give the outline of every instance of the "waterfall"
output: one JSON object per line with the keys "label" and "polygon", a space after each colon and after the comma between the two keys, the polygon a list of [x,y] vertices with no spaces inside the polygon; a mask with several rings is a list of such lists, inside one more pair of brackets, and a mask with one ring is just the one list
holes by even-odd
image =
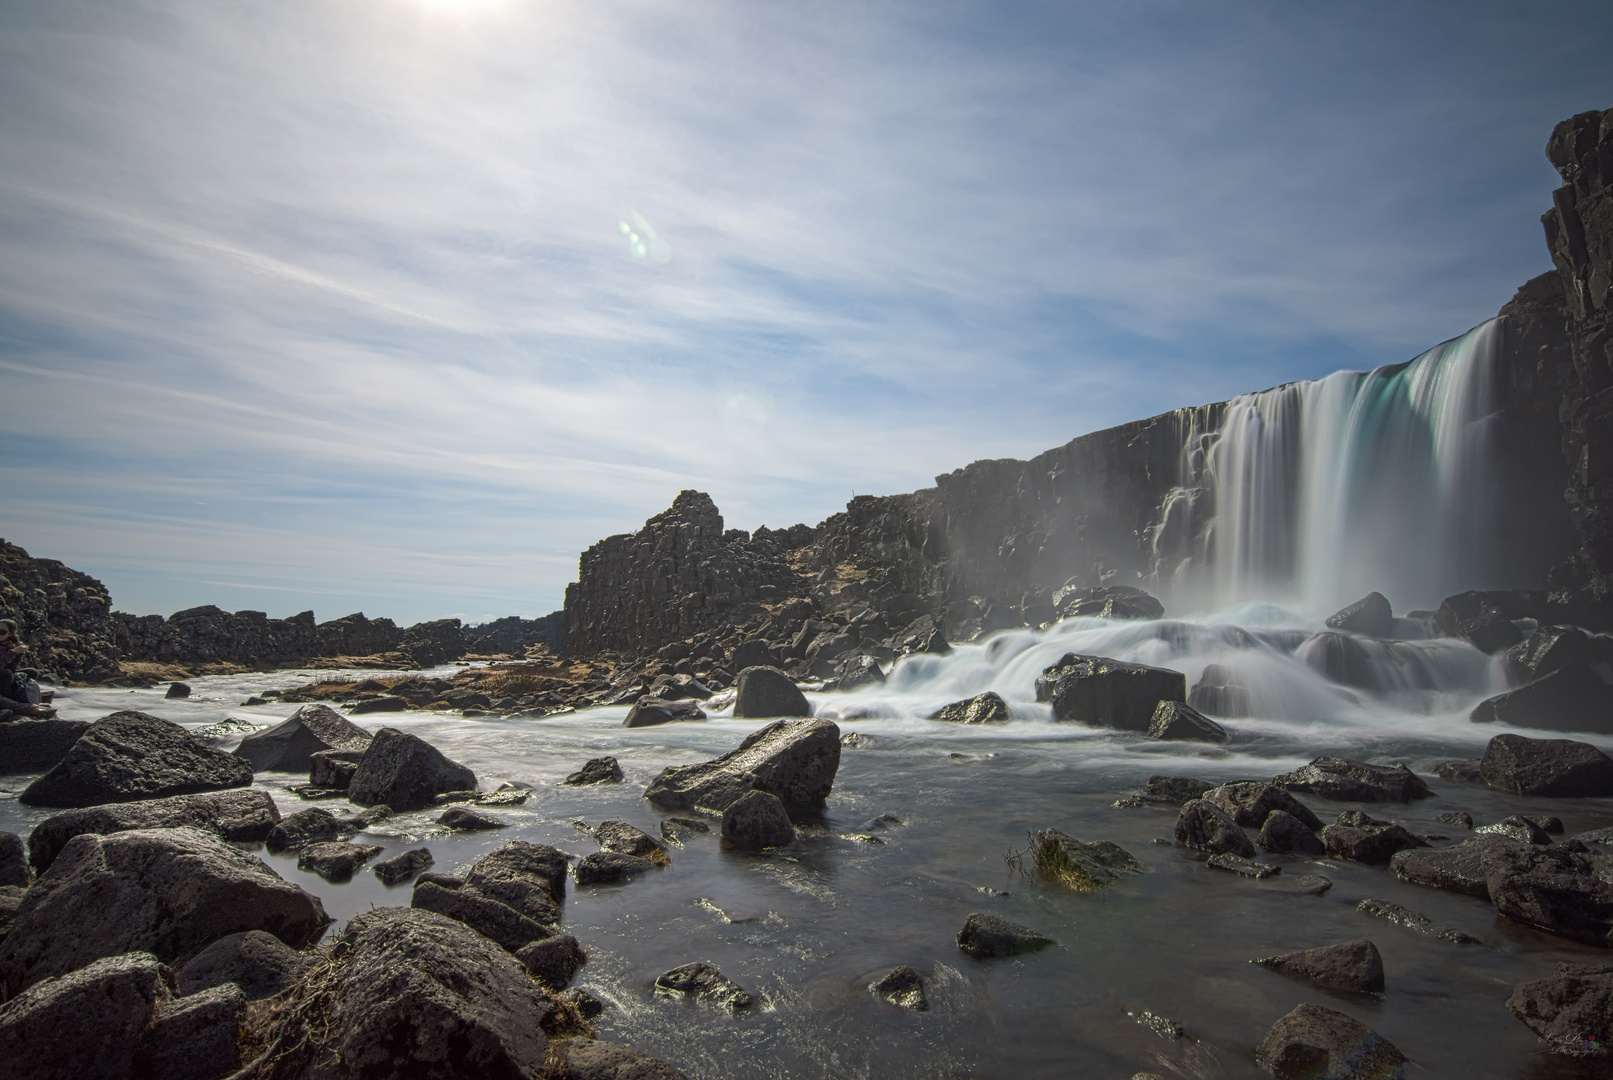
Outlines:
{"label": "waterfall", "polygon": [[1496,507],[1487,486],[1495,413],[1494,375],[1499,341],[1498,323],[1492,320],[1409,361],[1364,373],[1346,372],[1238,397],[1227,403],[1219,429],[1201,439],[1196,432],[1184,442],[1181,486],[1166,499],[1153,538],[1158,588],[1193,602],[1219,605],[1257,598],[1278,598],[1310,611],[1331,610],[1376,589],[1387,594],[1398,609],[1436,605],[1444,595],[1483,584],[1494,572],[1493,524]]}

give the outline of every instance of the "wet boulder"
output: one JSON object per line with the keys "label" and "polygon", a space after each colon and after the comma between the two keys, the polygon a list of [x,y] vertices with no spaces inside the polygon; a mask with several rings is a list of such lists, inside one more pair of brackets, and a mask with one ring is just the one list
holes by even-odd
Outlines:
{"label": "wet boulder", "polygon": [[1469,718],[1475,722],[1497,722],[1517,727],[1556,731],[1613,734],[1613,689],[1587,664],[1578,664],[1560,668],[1529,684],[1487,699],[1473,709]]}
{"label": "wet boulder", "polygon": [[545,1076],[551,1080],[687,1080],[685,1074],[666,1062],[651,1057],[630,1047],[580,1037],[552,1041],[549,1046],[549,1056]]}
{"label": "wet boulder", "polygon": [[1257,880],[1262,880],[1276,876],[1282,872],[1280,866],[1260,862],[1230,854],[1213,854],[1206,861],[1206,865],[1212,868],[1223,870],[1240,876]]}
{"label": "wet boulder", "polygon": [[1454,782],[1483,783],[1481,763],[1479,759],[1465,759],[1440,762],[1435,765],[1432,770],[1434,774],[1442,779]]}
{"label": "wet boulder", "polygon": [[891,1004],[917,1011],[927,1011],[929,1007],[924,992],[923,982],[918,973],[910,966],[902,965],[891,970],[869,986],[869,990],[877,997]]}
{"label": "wet boulder", "polygon": [[862,654],[857,654],[842,660],[837,667],[839,691],[848,691],[871,685],[884,685],[886,677],[878,657]]}
{"label": "wet boulder", "polygon": [[1287,953],[1251,961],[1256,964],[1289,977],[1303,980],[1326,989],[1354,993],[1382,993],[1385,987],[1384,972],[1381,955],[1373,942],[1364,939],[1336,945],[1325,946]]}
{"label": "wet boulder", "polygon": [[595,838],[603,849],[643,858],[659,865],[668,865],[671,860],[664,846],[647,833],[621,820],[604,821],[594,831]]}
{"label": "wet boulder", "polygon": [[194,737],[179,725],[140,712],[124,711],[107,715],[93,724],[58,763],[24,790],[18,800],[29,806],[73,808],[243,787],[252,784],[251,765]]}
{"label": "wet boulder", "polygon": [[1326,854],[1325,844],[1313,829],[1294,816],[1282,810],[1274,809],[1268,815],[1256,839],[1257,846],[1269,852],[1315,857]]}
{"label": "wet boulder", "polygon": [[317,940],[329,921],[318,898],[279,878],[265,863],[198,829],[128,830],[105,837],[89,834],[73,837],[26,895],[11,933],[0,944],[0,980],[8,993],[107,956],[146,950],[165,963],[189,954],[228,934],[259,928],[298,948]]}
{"label": "wet boulder", "polygon": [[507,822],[464,806],[451,806],[438,817],[437,823],[455,831],[482,831],[493,830],[507,827]]}
{"label": "wet boulder", "polygon": [[575,871],[578,886],[602,884],[624,884],[655,868],[655,864],[646,859],[609,851],[592,853],[578,861]]}
{"label": "wet boulder", "polygon": [[841,745],[839,727],[828,719],[778,720],[747,737],[736,750],[708,762],[665,769],[649,786],[644,797],[668,809],[704,809],[720,813],[750,790],[763,790],[779,799],[794,818],[822,813],[838,768]]}
{"label": "wet boulder", "polygon": [[984,913],[973,913],[968,916],[964,926],[957,936],[958,947],[971,956],[981,959],[1011,956],[1039,951],[1055,943],[1052,939],[1030,928]]}
{"label": "wet boulder", "polygon": [[692,700],[670,700],[645,694],[630,709],[623,722],[624,727],[635,728],[661,725],[668,723],[702,721],[707,719],[706,713]]}
{"label": "wet boulder", "polygon": [[1556,976],[1519,984],[1507,1000],[1507,1008],[1556,1053],[1574,1057],[1607,1060],[1609,1046],[1613,1046],[1613,967],[1572,965],[1559,963]]}
{"label": "wet boulder", "polygon": [[558,923],[560,916],[559,905],[564,901],[568,863],[566,855],[554,847],[522,841],[511,841],[476,860],[465,876],[465,884],[508,905],[540,923]]}
{"label": "wet boulder", "polygon": [[733,714],[734,718],[811,717],[811,708],[804,695],[789,676],[776,668],[764,665],[743,669],[735,682],[736,694]]}
{"label": "wet boulder", "polygon": [[1185,741],[1198,741],[1216,743],[1227,743],[1231,737],[1225,729],[1190,705],[1179,701],[1160,701],[1145,733],[1146,737],[1156,740]]}
{"label": "wet boulder", "polygon": [[1177,843],[1194,850],[1215,854],[1231,854],[1252,859],[1257,852],[1248,837],[1232,817],[1219,807],[1203,799],[1196,799],[1184,804],[1174,828]]}
{"label": "wet boulder", "polygon": [[723,812],[721,834],[725,846],[743,850],[756,850],[787,845],[795,840],[796,832],[785,807],[776,797],[761,791],[750,791],[732,804]]}
{"label": "wet boulder", "polygon": [[1131,731],[1147,732],[1160,701],[1186,701],[1186,679],[1180,672],[1094,656],[1087,656],[1071,653],[1046,669],[1036,681],[1037,701],[1052,703],[1055,719]]}
{"label": "wet boulder", "polygon": [[1204,714],[1225,718],[1243,718],[1251,715],[1251,703],[1248,688],[1237,683],[1227,668],[1219,664],[1211,664],[1206,666],[1199,679],[1189,691],[1187,703]]}
{"label": "wet boulder", "polygon": [[1534,631],[1527,639],[1507,650],[1506,657],[1508,667],[1522,680],[1537,680],[1560,669],[1591,663],[1595,658],[1592,652],[1590,635],[1576,626],[1543,626]]}
{"label": "wet boulder", "polygon": [[300,707],[289,718],[277,725],[248,734],[234,751],[235,755],[250,762],[254,771],[302,772],[310,769],[310,756],[321,751],[341,750],[363,752],[371,742],[371,734],[326,705],[311,703]]}
{"label": "wet boulder", "polygon": [[421,809],[430,806],[435,796],[454,791],[474,791],[478,785],[475,774],[468,768],[450,760],[434,747],[414,735],[392,728],[382,728],[375,734],[348,787],[349,800],[362,806],[384,804],[396,811]]}
{"label": "wet boulder", "polygon": [[1200,798],[1218,785],[1195,778],[1174,777],[1160,775],[1150,777],[1142,794],[1145,801],[1181,804]]}
{"label": "wet boulder", "polygon": [[1120,846],[1108,841],[1083,842],[1057,830],[1047,829],[1030,835],[1029,853],[1041,879],[1079,891],[1091,891],[1103,888],[1124,876],[1143,873],[1143,866]]}
{"label": "wet boulder", "polygon": [[1375,865],[1387,865],[1394,854],[1407,848],[1426,847],[1428,843],[1397,824],[1375,823],[1366,826],[1330,825],[1322,830],[1321,837],[1328,856],[1335,859]]}
{"label": "wet boulder", "polygon": [[390,907],[361,912],[348,923],[344,938],[349,957],[329,983],[300,985],[292,994],[323,995],[317,1025],[304,1022],[310,1006],[295,996],[276,1012],[264,1035],[267,1041],[281,1040],[301,1060],[293,1075],[446,1078],[466,1076],[523,1078],[543,1076],[547,1042],[541,1026],[554,1007],[513,956],[461,923],[429,911]]}
{"label": "wet boulder", "polygon": [[1272,1025],[1256,1049],[1255,1063],[1279,1080],[1392,1080],[1403,1075],[1404,1055],[1393,1045],[1349,1015],[1306,1002]]}
{"label": "wet boulder", "polygon": [[273,853],[297,848],[310,843],[334,840],[341,834],[342,829],[335,815],[321,808],[313,807],[288,815],[272,827],[266,838],[266,847]]}
{"label": "wet boulder", "polygon": [[314,959],[310,953],[294,950],[273,935],[256,930],[226,935],[212,943],[184,963],[175,973],[175,982],[180,995],[191,995],[232,982],[242,990],[247,1000],[252,1001],[274,996],[290,985]]}
{"label": "wet boulder", "polygon": [[1005,700],[995,692],[988,691],[972,698],[950,703],[931,715],[928,719],[967,724],[1005,722],[1011,719],[1010,710]]}
{"label": "wet boulder", "polygon": [[1480,836],[1450,847],[1405,849],[1394,854],[1390,860],[1390,870],[1399,878],[1410,883],[1462,894],[1488,901],[1490,897],[1482,861],[1486,853],[1498,845],[1510,845],[1516,842],[1504,836]]}
{"label": "wet boulder", "polygon": [[12,719],[0,722],[0,775],[26,774],[50,769],[61,761],[91,726],[88,722],[54,719]]}
{"label": "wet boulder", "polygon": [[695,998],[735,1010],[749,1008],[752,1004],[752,997],[710,963],[694,962],[666,971],[654,981],[657,993]]}
{"label": "wet boulder", "polygon": [[1386,767],[1331,757],[1320,757],[1298,770],[1273,778],[1272,784],[1289,791],[1296,791],[1336,800],[1367,802],[1379,801],[1405,802],[1428,797],[1431,793],[1425,782],[1403,764]]}
{"label": "wet boulder", "polygon": [[363,757],[364,750],[340,749],[313,752],[309,757],[309,783],[312,787],[346,791]]}
{"label": "wet boulder", "polygon": [[1597,863],[1589,856],[1555,847],[1509,844],[1498,844],[1483,854],[1481,862],[1490,899],[1499,913],[1517,921],[1575,941],[1605,947],[1613,946],[1613,886],[1599,877]]}
{"label": "wet boulder", "polygon": [[362,715],[381,712],[399,712],[406,711],[410,703],[403,697],[391,695],[383,695],[360,701],[353,705],[349,710],[352,715]]}
{"label": "wet boulder", "polygon": [[1143,590],[1128,586],[1082,587],[1068,583],[1053,594],[1054,611],[1059,619],[1078,617],[1096,617],[1121,620],[1147,620],[1164,618],[1165,610],[1161,602]]}
{"label": "wet boulder", "polygon": [[1288,792],[1274,785],[1257,781],[1243,781],[1223,785],[1206,792],[1202,797],[1225,811],[1240,825],[1254,827],[1262,825],[1273,811],[1281,811],[1297,819],[1309,829],[1319,831],[1323,823],[1310,809]]}
{"label": "wet boulder", "polygon": [[1437,814],[1435,820],[1441,823],[1464,829],[1472,829],[1474,824],[1471,814],[1465,811],[1450,811]]}
{"label": "wet boulder", "polygon": [[280,821],[279,811],[267,790],[242,789],[71,809],[55,815],[38,824],[29,837],[29,859],[41,873],[50,866],[66,843],[77,835],[88,833],[106,835],[135,829],[190,827],[210,832],[226,841],[263,841]]}
{"label": "wet boulder", "polygon": [[1481,760],[1481,770],[1485,783],[1491,787],[1514,794],[1562,797],[1597,797],[1613,795],[1613,760],[1591,744],[1572,740],[1536,739],[1505,733],[1491,739]]}
{"label": "wet boulder", "polygon": [[411,908],[432,912],[465,925],[484,938],[513,953],[531,942],[550,937],[554,932],[553,926],[530,918],[508,905],[466,884],[455,886],[435,879],[440,875],[423,875],[416,882],[411,899]]}
{"label": "wet boulder", "polygon": [[372,873],[386,885],[390,886],[402,883],[427,869],[435,863],[429,849],[423,847],[406,851],[375,864],[372,868]]}
{"label": "wet boulder", "polygon": [[1391,637],[1394,631],[1394,620],[1390,603],[1381,593],[1373,592],[1335,613],[1326,620],[1326,625],[1331,628],[1378,638]]}
{"label": "wet boulder", "polygon": [[299,850],[297,864],[298,869],[314,873],[327,881],[338,884],[350,881],[357,869],[384,850],[380,846],[355,844],[344,842],[320,842],[307,845]]}
{"label": "wet boulder", "polygon": [[189,697],[192,692],[192,687],[184,682],[171,682],[165,695],[165,699],[184,699]]}
{"label": "wet boulder", "polygon": [[570,786],[582,786],[623,781],[624,774],[616,758],[608,756],[589,760],[579,770],[565,777],[564,784]]}
{"label": "wet boulder", "polygon": [[1480,827],[1474,831],[1478,834],[1500,836],[1521,843],[1544,845],[1553,843],[1546,829],[1531,819],[1518,815],[1509,815],[1500,822]]}
{"label": "wet boulder", "polygon": [[141,951],[98,959],[78,969],[45,979],[0,1006],[0,1072],[22,1080],[125,1080],[134,1074],[141,1041],[161,1005],[172,998],[168,971],[155,957]]}
{"label": "wet boulder", "polygon": [[1479,940],[1459,930],[1438,925],[1425,915],[1402,906],[1379,898],[1366,898],[1357,903],[1356,909],[1362,913],[1385,921],[1423,936],[1437,939],[1459,945],[1478,944]]}
{"label": "wet boulder", "polygon": [[566,988],[587,960],[586,954],[575,937],[567,934],[561,934],[532,942],[516,951],[516,957],[534,979],[551,991],[560,991]]}

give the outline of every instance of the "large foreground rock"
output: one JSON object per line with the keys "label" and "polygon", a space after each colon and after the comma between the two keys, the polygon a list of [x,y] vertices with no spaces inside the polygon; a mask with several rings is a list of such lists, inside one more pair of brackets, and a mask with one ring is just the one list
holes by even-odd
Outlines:
{"label": "large foreground rock", "polygon": [[1382,993],[1385,987],[1383,963],[1379,951],[1372,942],[1365,939],[1351,942],[1308,949],[1255,960],[1254,963],[1290,977],[1300,979],[1330,990],[1355,993]]}
{"label": "large foreground rock", "polygon": [[129,830],[104,837],[87,833],[71,839],[45,874],[27,892],[11,933],[0,944],[0,986],[9,995],[46,977],[69,972],[101,958],[133,951],[148,951],[166,963],[196,951],[227,934],[254,929],[265,930],[295,948],[316,941],[329,921],[318,898],[281,879],[263,862],[198,829]]}
{"label": "large foreground rock", "polygon": [[1037,701],[1052,703],[1055,719],[1147,733],[1161,701],[1186,702],[1186,676],[1173,670],[1128,663],[1109,658],[1071,653],[1046,669],[1036,681]]}
{"label": "large foreground rock", "polygon": [[39,772],[54,767],[92,726],[87,722],[56,719],[11,719],[0,723],[0,776]]}
{"label": "large foreground rock", "polygon": [[1509,1010],[1555,1052],[1575,1057],[1607,1059],[1609,1046],[1613,1046],[1613,967],[1559,964],[1555,977],[1522,983],[1516,987],[1506,1003]]}
{"label": "large foreground rock", "polygon": [[971,956],[982,959],[1010,956],[1039,951],[1055,943],[1052,939],[1030,928],[984,913],[973,913],[968,916],[956,939],[960,949]]}
{"label": "large foreground rock", "polygon": [[736,750],[709,762],[665,769],[648,787],[645,797],[669,809],[705,809],[721,813],[750,790],[762,790],[781,800],[793,819],[822,813],[838,768],[841,747],[839,726],[825,719],[801,720],[778,720],[747,737]]}
{"label": "large foreground rock", "polygon": [[736,684],[736,695],[733,716],[738,718],[811,717],[811,709],[807,699],[788,675],[774,667],[762,665],[747,668],[740,672]]}
{"label": "large foreground rock", "polygon": [[189,995],[229,983],[238,985],[248,1000],[258,1000],[278,994],[293,982],[314,959],[310,953],[293,949],[276,937],[263,931],[254,930],[225,935],[185,962],[174,974],[179,994]]}
{"label": "large foreground rock", "polygon": [[1401,1076],[1405,1057],[1398,1049],[1364,1025],[1346,1014],[1309,1003],[1300,1005],[1275,1023],[1268,1031],[1255,1051],[1255,1063],[1280,1080],[1390,1080]]}
{"label": "large foreground rock", "polygon": [[1390,767],[1379,766],[1332,757],[1319,757],[1300,769],[1274,778],[1271,782],[1276,786],[1291,791],[1298,791],[1330,799],[1366,802],[1378,801],[1405,802],[1428,797],[1431,793],[1425,782],[1403,764]]}
{"label": "large foreground rock", "polygon": [[1613,886],[1598,876],[1598,864],[1589,856],[1560,849],[1518,844],[1494,845],[1481,859],[1488,894],[1498,912],[1517,921],[1579,942],[1613,948]]}
{"label": "large foreground rock", "polygon": [[478,782],[472,770],[448,759],[441,752],[415,735],[391,728],[382,728],[375,734],[348,786],[349,800],[361,806],[386,805],[397,811],[421,809],[431,805],[435,796],[454,791],[475,791]]}
{"label": "large foreground rock", "polygon": [[1480,764],[1481,775],[1488,786],[1515,794],[1563,797],[1597,797],[1613,795],[1613,760],[1591,744],[1572,740],[1536,739],[1505,733],[1491,739]]}
{"label": "large foreground rock", "polygon": [[283,1009],[266,1035],[296,1049],[274,1074],[283,1078],[400,1078],[442,1080],[475,1077],[535,1080],[542,1075],[547,1041],[539,1025],[554,1007],[513,956],[459,922],[418,909],[380,908],[361,913],[348,923],[343,954],[337,957],[333,986],[302,984],[292,992],[329,994],[317,1013],[319,1024],[306,1025],[298,1008]]}
{"label": "large foreground rock", "polygon": [[305,772],[310,770],[312,754],[324,751],[365,751],[372,739],[370,732],[354,724],[339,713],[323,704],[314,703],[302,706],[282,723],[246,736],[233,753],[250,762],[255,771]]}
{"label": "large foreground rock", "polygon": [[75,836],[87,833],[106,835],[136,829],[191,827],[207,831],[229,841],[264,841],[281,817],[269,792],[254,788],[147,800],[74,809],[54,815],[37,825],[29,837],[29,858],[40,873],[49,868],[67,842]]}
{"label": "large foreground rock", "polygon": [[178,725],[148,714],[127,711],[110,714],[94,723],[57,764],[25,790],[19,798],[26,805],[49,807],[80,807],[250,786],[253,771],[247,762],[205,744]]}
{"label": "large foreground rock", "polygon": [[156,1015],[158,1006],[172,997],[167,969],[151,954],[137,952],[104,958],[75,971],[43,981],[0,1006],[0,1075],[10,1080],[127,1080],[133,1073],[140,1040]]}

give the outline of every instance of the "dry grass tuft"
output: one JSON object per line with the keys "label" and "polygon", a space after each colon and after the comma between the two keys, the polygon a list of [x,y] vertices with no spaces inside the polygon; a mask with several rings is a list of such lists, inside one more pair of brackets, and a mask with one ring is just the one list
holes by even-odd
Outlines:
{"label": "dry grass tuft", "polygon": [[330,1027],[335,1000],[353,954],[351,946],[341,941],[315,952],[315,961],[285,990],[271,998],[249,1003],[240,1042],[242,1060],[249,1062],[230,1080],[279,1080],[302,1074],[311,1057],[321,1054],[331,1040]]}

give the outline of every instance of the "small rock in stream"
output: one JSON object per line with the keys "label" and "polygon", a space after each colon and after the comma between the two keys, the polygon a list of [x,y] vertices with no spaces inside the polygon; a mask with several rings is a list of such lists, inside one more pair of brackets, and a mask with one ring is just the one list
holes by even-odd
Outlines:
{"label": "small rock in stream", "polygon": [[1474,830],[1476,834],[1500,836],[1521,843],[1536,845],[1550,845],[1552,841],[1546,830],[1532,820],[1519,815],[1510,815],[1498,823],[1480,827]]}
{"label": "small rock in stream", "polygon": [[481,831],[498,829],[507,827],[507,822],[475,811],[462,806],[452,806],[438,817],[437,823],[455,831]]}
{"label": "small rock in stream", "polygon": [[1445,824],[1467,829],[1473,829],[1473,817],[1466,811],[1448,811],[1436,815],[1436,820]]}
{"label": "small rock in stream", "polygon": [[1459,930],[1437,926],[1426,916],[1383,899],[1367,898],[1357,904],[1357,910],[1426,936],[1435,938],[1455,944],[1484,944],[1480,940]]}
{"label": "small rock in stream", "polygon": [[403,852],[377,864],[372,869],[375,875],[385,884],[390,886],[402,883],[434,864],[434,860],[428,848],[424,847]]}
{"label": "small rock in stream", "polygon": [[1427,842],[1397,824],[1376,823],[1365,827],[1342,825],[1331,825],[1322,830],[1322,839],[1328,855],[1335,859],[1378,865],[1386,865],[1395,853],[1408,848],[1427,846]]}
{"label": "small rock in stream", "polygon": [[1443,761],[1433,767],[1433,771],[1436,776],[1449,781],[1457,782],[1484,783],[1480,759]]}
{"label": "small rock in stream", "polygon": [[320,842],[307,845],[301,849],[297,863],[299,869],[313,872],[328,881],[339,884],[350,880],[354,872],[366,862],[383,851],[382,847],[341,842]]}
{"label": "small rock in stream", "polygon": [[565,989],[587,961],[587,955],[575,937],[568,934],[558,935],[529,943],[516,951],[515,955],[522,963],[530,975],[549,990],[558,992]]}
{"label": "small rock in stream", "polygon": [[603,823],[592,831],[596,841],[606,850],[639,857],[659,866],[670,865],[671,860],[663,845],[645,832],[621,820],[610,820]]}
{"label": "small rock in stream", "polygon": [[615,757],[607,756],[589,760],[578,771],[567,776],[563,782],[567,786],[581,786],[619,782],[624,779],[624,773]]}
{"label": "small rock in stream", "polygon": [[1308,1003],[1299,1005],[1270,1028],[1255,1051],[1255,1063],[1279,1080],[1392,1080],[1401,1076],[1405,1056],[1393,1045],[1349,1015]]}
{"label": "small rock in stream", "polygon": [[895,968],[870,985],[869,990],[883,1000],[891,1004],[917,1011],[927,1011],[929,1007],[924,992],[922,979],[912,967],[904,965]]}
{"label": "small rock in stream", "polygon": [[755,850],[786,845],[794,841],[796,833],[783,803],[772,795],[762,791],[751,791],[727,807],[723,812],[721,834],[724,845],[743,850]]}
{"label": "small rock in stream", "polygon": [[655,988],[659,993],[697,998],[735,1010],[749,1008],[752,1003],[752,996],[725,976],[713,965],[702,962],[693,962],[667,971],[655,980]]}
{"label": "small rock in stream", "polygon": [[1247,858],[1255,857],[1256,851],[1248,837],[1232,817],[1219,807],[1204,799],[1194,799],[1183,806],[1175,825],[1175,840],[1183,846],[1212,854],[1232,854]]}
{"label": "small rock in stream", "polygon": [[1256,843],[1264,850],[1278,854],[1292,854],[1316,857],[1325,854],[1324,844],[1314,831],[1298,818],[1282,810],[1272,810],[1261,827]]}
{"label": "small rock in stream", "polygon": [[1324,876],[1313,874],[1304,875],[1281,875],[1261,882],[1258,887],[1260,891],[1290,895],[1302,895],[1321,896],[1331,889],[1332,881]]}
{"label": "small rock in stream", "polygon": [[1031,835],[1029,850],[1036,868],[1042,879],[1080,891],[1102,889],[1124,875],[1143,873],[1143,866],[1120,846],[1107,841],[1083,842],[1056,830],[1048,829]]}
{"label": "small rock in stream", "polygon": [[1362,802],[1384,801],[1403,802],[1429,797],[1431,793],[1425,782],[1403,764],[1387,767],[1324,756],[1293,772],[1276,777],[1271,782],[1278,787],[1331,799]]}
{"label": "small rock in stream", "polygon": [[1254,960],[1250,962],[1287,976],[1304,980],[1326,989],[1355,993],[1383,993],[1385,986],[1383,964],[1379,951],[1371,941],[1363,939],[1342,944],[1318,947]]}
{"label": "small rock in stream", "polygon": [[610,851],[601,851],[589,855],[578,861],[575,871],[577,885],[608,884],[622,884],[653,869],[654,864],[645,859]]}
{"label": "small rock in stream", "polygon": [[685,837],[698,834],[709,834],[711,825],[699,819],[683,817],[669,817],[660,822],[660,833],[665,841],[681,844]]}
{"label": "small rock in stream", "polygon": [[1263,879],[1275,876],[1281,873],[1281,867],[1226,854],[1219,854],[1210,857],[1207,861],[1207,865],[1253,879]]}
{"label": "small rock in stream", "polygon": [[1217,785],[1199,779],[1158,775],[1150,778],[1140,797],[1145,801],[1182,804],[1201,797]]}
{"label": "small rock in stream", "polygon": [[979,959],[1009,956],[1039,951],[1055,943],[1052,939],[1029,928],[985,913],[971,913],[957,936],[959,949]]}

